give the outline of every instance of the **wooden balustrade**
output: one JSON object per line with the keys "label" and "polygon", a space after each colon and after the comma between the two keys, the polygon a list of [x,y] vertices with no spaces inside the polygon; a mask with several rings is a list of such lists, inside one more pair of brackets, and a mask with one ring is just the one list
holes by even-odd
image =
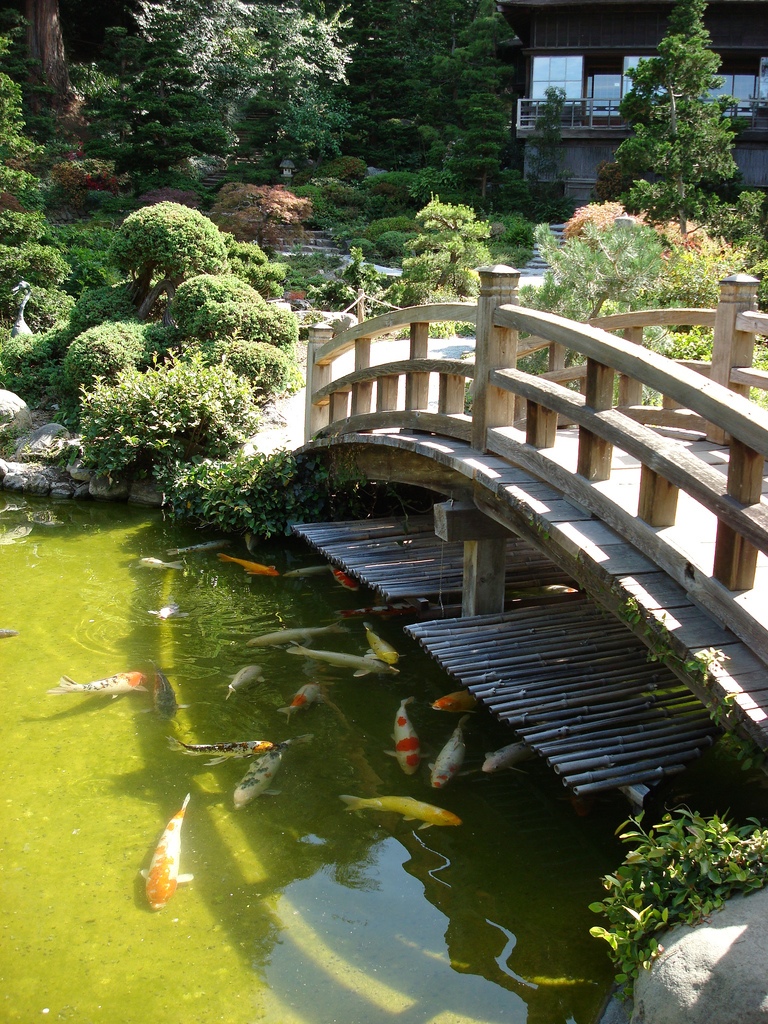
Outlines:
{"label": "wooden balustrade", "polygon": [[[577,423],[579,435],[576,477],[582,480],[579,501],[589,501],[588,484],[610,480],[613,446],[634,455],[642,465],[636,520],[654,527],[674,526],[681,489],[716,515],[714,575],[729,590],[752,588],[758,549],[768,553],[768,507],[761,495],[764,461],[768,453],[768,414],[748,401],[749,388],[768,389],[768,373],[751,368],[754,333],[768,336],[768,315],[754,312],[757,280],[736,274],[721,283],[721,300],[716,311],[684,309],[640,311],[603,317],[588,325],[517,306],[518,272],[506,267],[480,268],[481,293],[477,304],[438,304],[401,310],[367,321],[333,338],[330,328],[311,328],[308,358],[307,439],[319,433],[349,433],[391,426],[425,430],[472,441],[473,448],[500,454],[525,467],[529,452],[544,451],[557,445],[558,424]],[[673,362],[642,347],[644,327],[701,325],[715,328],[714,358],[710,364]],[[429,323],[441,320],[477,322],[475,364],[428,358]],[[653,426],[684,426],[730,441],[731,457],[727,479],[670,439],[660,436]],[[370,365],[375,340],[406,326],[410,329],[410,359]],[[549,347],[548,371],[538,377],[516,370],[519,356]],[[437,413],[427,412],[430,374],[440,377]],[[334,377],[334,363],[354,348],[354,370]],[[466,381],[473,379],[472,420],[463,414]],[[644,388],[661,395],[662,407],[642,405]],[[567,368],[567,352],[576,353],[586,361]],[[524,422],[524,447],[511,438]],[[582,395],[567,387],[573,379],[581,381]]]}

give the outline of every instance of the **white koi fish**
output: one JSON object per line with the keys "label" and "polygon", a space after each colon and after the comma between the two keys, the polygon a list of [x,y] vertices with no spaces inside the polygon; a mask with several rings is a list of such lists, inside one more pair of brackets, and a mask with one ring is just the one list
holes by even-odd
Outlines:
{"label": "white koi fish", "polygon": [[257,797],[265,793],[270,792],[268,788],[280,766],[284,750],[293,743],[302,743],[309,742],[313,737],[311,733],[302,736],[286,740],[276,745],[274,749],[265,754],[254,763],[235,789],[234,794],[234,805],[236,809],[240,809]]}
{"label": "white koi fish", "polygon": [[144,557],[139,560],[139,564],[146,567],[170,569],[183,569],[184,567],[183,563],[179,561],[171,562],[166,562],[156,558],[150,557]]}
{"label": "white koi fish", "polygon": [[187,744],[172,736],[168,736],[169,745],[175,750],[179,750],[192,755],[203,755],[214,754],[219,755],[204,764],[209,765],[215,765],[231,758],[242,758],[254,756],[272,750],[276,745],[271,741],[263,740],[226,742],[210,744]]}
{"label": "white koi fish", "polygon": [[354,669],[354,677],[362,676],[374,673],[380,673],[399,674],[399,670],[381,661],[377,657],[367,656],[363,657],[336,652],[310,649],[297,644],[288,648],[287,653],[307,657],[340,667]]}
{"label": "white koi fish", "polygon": [[333,569],[333,565],[327,564],[325,565],[317,565],[309,566],[288,571],[283,574],[285,578],[298,577],[306,577],[328,573]]}
{"label": "white koi fish", "polygon": [[135,691],[147,691],[146,678],[142,673],[133,671],[121,673],[85,684],[78,683],[67,676],[62,676],[58,686],[47,690],[47,694],[80,693],[106,693],[114,695]]}
{"label": "white koi fish", "polygon": [[301,709],[307,709],[314,703],[322,701],[321,691],[319,685],[315,683],[308,683],[301,687],[294,696],[290,705],[277,710],[286,714],[289,720],[292,712]]}
{"label": "white koi fish", "polygon": [[363,623],[368,642],[375,657],[389,665],[393,665],[397,663],[399,659],[399,655],[394,647],[382,639],[373,631],[372,627],[368,622]]}
{"label": "white koi fish", "polygon": [[253,680],[263,682],[264,678],[261,666],[253,664],[245,666],[236,673],[228,685],[228,691],[225,699],[227,699],[240,687]]}
{"label": "white koi fish", "polygon": [[394,727],[393,739],[395,743],[395,750],[385,752],[396,758],[402,770],[409,775],[414,774],[418,769],[421,760],[419,740],[406,711],[407,706],[414,701],[414,696],[402,700],[396,715]]}
{"label": "white koi fish", "polygon": [[168,823],[155,850],[149,869],[142,869],[141,874],[146,880],[146,891],[148,902],[153,910],[161,909],[170,900],[179,884],[193,880],[193,874],[178,874],[181,842],[181,830],[186,809],[191,796],[188,793],[181,808]]}
{"label": "white koi fish", "polygon": [[229,546],[232,541],[225,539],[221,539],[197,544],[184,547],[167,549],[167,554],[170,556],[203,551],[216,550],[220,548]]}
{"label": "white koi fish", "polygon": [[448,741],[437,756],[434,764],[430,766],[431,774],[430,779],[432,788],[443,788],[459,772],[465,757],[466,749],[463,737],[463,727],[469,719],[469,715],[463,715]]}
{"label": "white koi fish", "polygon": [[172,600],[165,606],[158,610],[148,610],[148,614],[156,616],[162,620],[173,618],[182,618],[189,617],[189,613],[180,611],[180,606]]}
{"label": "white koi fish", "polygon": [[11,629],[0,629],[0,638],[5,638],[9,637],[18,636],[19,632],[15,630]]}
{"label": "white koi fish", "polygon": [[246,642],[246,646],[252,647],[265,646],[277,646],[305,641],[318,636],[333,633],[343,633],[348,632],[348,628],[338,623],[334,623],[327,626],[317,627],[305,627],[289,628],[260,635]]}
{"label": "white koi fish", "polygon": [[482,767],[483,772],[491,773],[504,768],[510,768],[519,762],[533,757],[534,753],[528,745],[522,742],[515,742],[501,748],[494,752],[488,752]]}

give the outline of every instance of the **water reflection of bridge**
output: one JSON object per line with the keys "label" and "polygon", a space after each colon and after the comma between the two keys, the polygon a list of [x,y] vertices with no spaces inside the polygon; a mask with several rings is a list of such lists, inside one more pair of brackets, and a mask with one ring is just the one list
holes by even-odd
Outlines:
{"label": "water reflection of bridge", "polygon": [[[748,396],[768,389],[768,374],[752,368],[755,335],[768,335],[768,316],[754,312],[756,280],[738,274],[723,282],[717,310],[658,310],[616,315],[585,326],[517,305],[518,272],[496,267],[482,269],[479,303],[415,307],[369,320],[333,338],[329,328],[313,328],[308,359],[307,445],[373,480],[419,484],[444,496],[435,507],[433,533],[356,541],[359,524],[300,528],[311,543],[391,599],[415,573],[413,597],[434,595],[461,563],[460,619],[445,621],[445,610],[409,629],[430,653],[553,764],[577,793],[647,783],[677,771],[711,742],[714,726],[699,706],[703,701],[715,720],[768,750],[768,510],[763,496],[768,414]],[[644,327],[701,325],[715,328],[712,364],[671,361],[643,347]],[[476,361],[429,358],[429,323],[450,320],[476,323]],[[530,596],[522,614],[519,577],[537,561],[571,580],[580,591],[577,601]],[[407,327],[410,337],[409,359],[376,364],[370,359],[375,340]],[[537,375],[519,369],[519,359],[545,349],[548,369]],[[432,549],[431,562],[412,558],[424,545]],[[464,411],[471,381],[471,415]],[[354,351],[354,370],[343,367]]]}

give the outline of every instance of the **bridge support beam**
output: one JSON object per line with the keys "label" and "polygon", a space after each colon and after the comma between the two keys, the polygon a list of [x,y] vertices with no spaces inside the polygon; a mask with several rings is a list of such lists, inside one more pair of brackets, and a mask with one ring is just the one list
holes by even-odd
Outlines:
{"label": "bridge support beam", "polygon": [[504,611],[506,543],[511,531],[487,516],[470,501],[452,501],[433,505],[435,536],[446,542],[464,542],[462,605],[462,616],[469,616],[498,613]]}

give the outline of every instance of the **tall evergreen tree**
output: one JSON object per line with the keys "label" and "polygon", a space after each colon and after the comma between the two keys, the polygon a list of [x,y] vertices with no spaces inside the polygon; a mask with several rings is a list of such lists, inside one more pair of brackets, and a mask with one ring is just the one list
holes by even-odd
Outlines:
{"label": "tall evergreen tree", "polygon": [[704,215],[707,203],[706,187],[734,177],[736,166],[732,153],[734,129],[725,112],[729,99],[707,100],[707,95],[722,85],[723,80],[717,76],[721,58],[709,48],[711,40],[703,22],[706,0],[678,0],[669,18],[668,33],[658,45],[659,57],[643,60],[631,71],[632,89],[622,102],[621,111],[634,129],[633,137],[624,141],[617,150],[616,159],[625,172],[635,175],[650,173],[653,180],[637,180],[629,192],[629,201],[633,208],[646,210],[658,223],[676,217],[683,233],[687,233],[689,220]]}

